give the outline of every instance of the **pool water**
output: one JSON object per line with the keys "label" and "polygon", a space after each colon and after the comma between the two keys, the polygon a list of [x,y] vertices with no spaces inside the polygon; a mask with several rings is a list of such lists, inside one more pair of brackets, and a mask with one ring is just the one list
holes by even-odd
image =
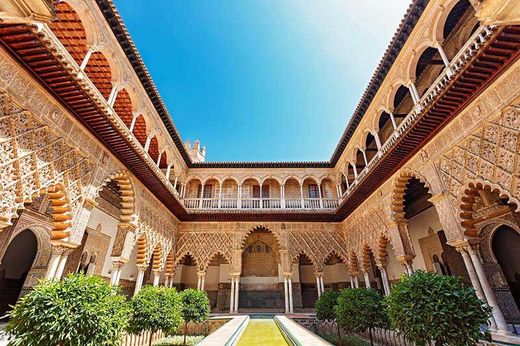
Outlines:
{"label": "pool water", "polygon": [[287,346],[288,344],[273,319],[251,319],[238,343],[238,346]]}

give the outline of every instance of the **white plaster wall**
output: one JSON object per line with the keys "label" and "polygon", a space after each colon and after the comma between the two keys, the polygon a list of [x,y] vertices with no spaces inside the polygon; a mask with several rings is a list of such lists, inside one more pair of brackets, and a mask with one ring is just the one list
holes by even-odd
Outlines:
{"label": "white plaster wall", "polygon": [[419,239],[423,238],[428,236],[428,229],[431,227],[435,233],[443,229],[442,228],[435,207],[432,206],[426,210],[420,213],[409,220],[408,224],[408,228],[414,250],[416,256],[413,261],[413,266],[414,270],[419,269],[426,270],[425,260],[423,255],[419,243]]}
{"label": "white plaster wall", "polygon": [[[134,246],[131,253],[129,260],[122,269],[121,272],[121,279],[134,281],[136,280],[137,272],[136,259],[137,261],[137,246]],[[111,261],[109,258],[108,260],[109,261],[111,266]]]}
{"label": "white plaster wall", "polygon": [[101,276],[109,277],[111,269],[112,263],[110,256],[114,242],[117,231],[118,220],[106,213],[97,208],[94,208],[87,223],[87,227],[91,228],[96,229],[99,224],[101,224],[101,232],[106,235],[110,236],[110,242],[106,256],[103,260],[103,268],[101,272]]}
{"label": "white plaster wall", "polygon": [[231,282],[230,269],[230,265],[228,264],[222,264],[221,263],[219,271],[220,269],[219,282],[222,283],[229,283]]}
{"label": "white plaster wall", "polygon": [[346,282],[349,281],[349,278],[346,264],[342,263],[338,263],[333,265],[325,265],[323,272],[323,279],[324,283]]}
{"label": "white plaster wall", "polygon": [[220,273],[220,266],[209,266],[206,273],[204,287],[207,290],[217,290],[218,288]]}
{"label": "white plaster wall", "polygon": [[316,282],[316,277],[314,271],[314,266],[310,265],[300,265],[299,268],[299,276],[302,283],[312,283]]}

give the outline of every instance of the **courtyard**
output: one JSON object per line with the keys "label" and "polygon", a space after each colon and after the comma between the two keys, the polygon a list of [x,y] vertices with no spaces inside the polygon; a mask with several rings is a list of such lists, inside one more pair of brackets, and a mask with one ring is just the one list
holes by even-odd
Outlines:
{"label": "courtyard", "polygon": [[520,3],[515,0],[369,0],[357,3],[345,0],[202,1],[88,0],[3,0],[0,6],[0,346],[296,345],[520,345]]}

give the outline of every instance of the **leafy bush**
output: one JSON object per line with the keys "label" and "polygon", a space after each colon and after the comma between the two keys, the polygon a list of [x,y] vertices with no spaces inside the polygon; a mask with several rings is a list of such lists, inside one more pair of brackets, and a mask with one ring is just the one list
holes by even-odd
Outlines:
{"label": "leafy bush", "polygon": [[205,291],[196,290],[192,289],[187,289],[180,293],[182,306],[181,309],[181,314],[185,324],[184,333],[184,345],[186,342],[187,324],[190,322],[199,323],[208,319],[210,312],[210,302],[208,297]]}
{"label": "leafy bush", "polygon": [[181,313],[181,303],[179,294],[173,288],[146,286],[141,289],[137,295],[133,297],[130,303],[132,308],[132,313],[129,325],[128,331],[135,334],[138,334],[144,331],[151,331],[152,335],[160,330],[167,334],[174,333],[182,322]]}
{"label": "leafy bush", "polygon": [[336,319],[335,308],[337,304],[338,298],[340,294],[340,291],[334,290],[327,290],[321,294],[320,298],[316,301],[315,306],[317,319],[321,321],[328,320],[332,321]]}
{"label": "leafy bush", "polygon": [[[327,320],[332,321],[336,320],[336,315],[335,310],[337,305],[337,301],[340,294],[340,292],[336,290],[330,290],[323,292],[315,304],[316,316],[318,320],[323,321]],[[340,327],[337,322],[337,334],[338,340],[341,340],[341,336]]]}
{"label": "leafy bush", "polygon": [[382,298],[378,292],[373,289],[358,288],[354,289],[345,289],[341,291],[336,308],[337,321],[340,326],[345,329],[355,333],[368,331],[370,336],[370,343],[372,344],[372,329],[376,327],[384,327],[387,321],[382,302]]}
{"label": "leafy bush", "polygon": [[101,278],[94,276],[71,275],[60,281],[42,281],[34,290],[23,297],[10,313],[10,319],[5,332],[12,334],[15,339],[9,344],[27,346],[38,345],[85,346],[110,345],[120,345],[122,334],[127,326],[130,310],[124,297],[118,294],[117,288],[110,285]]}
{"label": "leafy bush", "polygon": [[478,299],[473,289],[464,287],[457,277],[440,275],[423,271],[416,271],[412,276],[403,278],[394,286],[390,295],[386,299],[386,308],[392,327],[404,333],[406,337],[419,345],[424,345],[431,340],[435,341],[436,345],[452,345],[456,346],[469,345],[474,345],[482,335],[480,331],[480,325],[486,323],[491,310]]}

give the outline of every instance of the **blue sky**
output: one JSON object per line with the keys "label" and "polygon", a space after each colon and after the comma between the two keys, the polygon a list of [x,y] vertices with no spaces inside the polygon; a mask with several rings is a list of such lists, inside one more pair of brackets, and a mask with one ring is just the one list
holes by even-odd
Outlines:
{"label": "blue sky", "polygon": [[207,148],[207,161],[308,161],[329,159],[372,74],[405,12],[410,0],[126,0],[114,0],[184,140],[199,139]]}

